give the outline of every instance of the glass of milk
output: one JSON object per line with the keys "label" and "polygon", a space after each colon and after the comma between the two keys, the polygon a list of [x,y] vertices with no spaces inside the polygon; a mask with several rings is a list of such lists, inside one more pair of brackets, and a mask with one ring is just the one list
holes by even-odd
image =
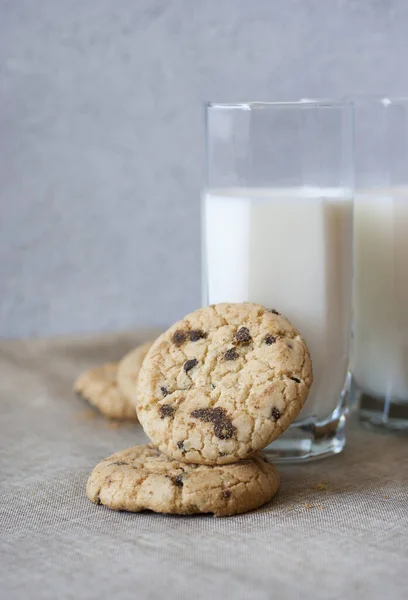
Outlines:
{"label": "glass of milk", "polygon": [[372,424],[397,429],[408,429],[408,99],[375,98],[355,100],[355,166],[356,188],[354,227],[354,260],[355,282],[353,296],[354,313],[352,355],[353,384],[352,389],[361,419]]}
{"label": "glass of milk", "polygon": [[284,461],[304,460],[341,452],[345,443],[345,419],[348,378],[351,313],[352,249],[352,107],[348,102],[316,101],[302,101],[293,103],[209,104],[207,108],[207,184],[202,200],[203,246],[203,304],[252,301],[277,310],[289,318],[306,339],[313,360],[314,382],[308,399],[296,422],[267,449],[274,459]]}

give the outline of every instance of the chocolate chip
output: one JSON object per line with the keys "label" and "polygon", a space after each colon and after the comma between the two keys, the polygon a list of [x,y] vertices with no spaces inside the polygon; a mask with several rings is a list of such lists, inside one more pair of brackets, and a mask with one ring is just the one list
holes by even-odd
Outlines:
{"label": "chocolate chip", "polygon": [[224,408],[218,407],[214,408],[196,409],[191,414],[192,418],[197,418],[205,422],[211,422],[214,427],[214,434],[220,439],[228,439],[232,438],[236,431],[236,429],[233,425]]}
{"label": "chocolate chip", "polygon": [[235,428],[230,421],[226,419],[219,422],[214,422],[214,432],[216,436],[220,439],[228,439],[232,438],[235,432]]}
{"label": "chocolate chip", "polygon": [[247,327],[241,327],[235,334],[234,336],[234,340],[238,343],[245,344],[243,345],[249,344],[252,340],[252,338]]}
{"label": "chocolate chip", "polygon": [[164,404],[159,407],[159,412],[163,420],[166,417],[172,417],[174,414],[176,409],[171,405],[169,404]]}
{"label": "chocolate chip", "polygon": [[208,335],[207,333],[201,330],[192,330],[188,332],[188,335],[191,342],[193,342],[197,341],[201,339],[205,339]]}
{"label": "chocolate chip", "polygon": [[276,343],[276,337],[275,337],[271,335],[267,335],[264,339],[265,344],[270,345]]}
{"label": "chocolate chip", "polygon": [[280,316],[280,313],[274,309],[271,309],[268,311],[276,315]]}
{"label": "chocolate chip", "polygon": [[210,408],[211,407],[203,409],[196,409],[191,415],[196,416],[202,420],[207,422],[211,422],[219,419],[225,416],[226,412],[224,408],[220,407]]}
{"label": "chocolate chip", "polygon": [[177,442],[177,446],[180,450],[184,449],[184,440],[179,441]]}
{"label": "chocolate chip", "polygon": [[211,422],[212,420],[213,413],[215,409],[209,408],[205,408],[207,409],[196,409],[192,411],[191,415],[193,418],[197,418],[205,422]]}
{"label": "chocolate chip", "polygon": [[275,407],[273,407],[271,413],[272,418],[276,421],[280,418],[281,414],[279,410]]}
{"label": "chocolate chip", "polygon": [[117,462],[113,462],[108,465],[108,466],[115,465],[119,466],[128,465],[128,463],[127,462],[119,461],[115,461]]}
{"label": "chocolate chip", "polygon": [[192,369],[198,364],[198,360],[194,358],[195,359],[191,359],[185,362],[183,366],[184,370],[186,373]]}
{"label": "chocolate chip", "polygon": [[231,497],[231,491],[229,490],[223,490],[221,495],[222,495],[223,498],[227,499]]}
{"label": "chocolate chip", "polygon": [[164,386],[161,386],[160,389],[164,397],[166,397],[169,393],[168,389]]}
{"label": "chocolate chip", "polygon": [[179,486],[177,487],[181,487],[185,484],[183,484],[182,475],[179,475],[175,477],[174,481],[174,485]]}
{"label": "chocolate chip", "polygon": [[297,378],[292,376],[289,378],[297,383],[301,383],[301,381]]}
{"label": "chocolate chip", "polygon": [[230,348],[224,355],[224,359],[229,361],[230,360],[236,360],[239,356],[235,348]]}
{"label": "chocolate chip", "polygon": [[185,331],[181,330],[177,330],[173,335],[172,340],[177,346],[180,346],[186,342],[187,338],[187,334]]}

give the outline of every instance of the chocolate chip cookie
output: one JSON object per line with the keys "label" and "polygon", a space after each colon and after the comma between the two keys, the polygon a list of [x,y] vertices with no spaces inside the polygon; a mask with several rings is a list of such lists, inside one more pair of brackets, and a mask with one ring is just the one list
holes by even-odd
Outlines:
{"label": "chocolate chip cookie", "polygon": [[304,340],[286,318],[277,312],[252,303],[229,304],[223,303],[196,310],[174,325],[157,339],[147,354],[139,374],[136,397],[138,417],[146,433],[157,447],[168,456],[181,461],[203,464],[227,464],[247,457],[266,446],[282,433],[293,421],[303,406],[312,383],[312,366],[309,352]]}
{"label": "chocolate chip cookie", "polygon": [[153,342],[149,341],[142,345],[137,347],[124,356],[120,362],[119,362],[117,374],[117,381],[120,389],[124,395],[131,399],[135,392],[138,375],[144,359]]}
{"label": "chocolate chip cookie", "polygon": [[185,514],[212,513],[218,516],[227,516],[246,512],[258,508],[270,500],[277,492],[279,485],[279,474],[276,468],[261,455],[257,454],[250,459],[224,466],[193,465],[170,459],[152,445],[144,445],[133,447],[114,454],[97,465],[90,476],[87,485],[86,492],[89,499],[96,504],[102,504],[112,509],[138,512],[146,509],[162,513]]}
{"label": "chocolate chip cookie", "polygon": [[118,363],[108,363],[86,371],[79,376],[74,384],[74,391],[94,406],[106,417],[110,419],[126,421],[137,421],[136,411],[133,403],[119,388],[117,377],[118,373]]}

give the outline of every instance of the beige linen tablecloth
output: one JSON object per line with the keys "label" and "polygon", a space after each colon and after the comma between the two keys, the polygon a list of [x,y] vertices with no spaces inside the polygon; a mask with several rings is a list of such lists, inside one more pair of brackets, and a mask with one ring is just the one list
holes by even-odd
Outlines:
{"label": "beige linen tablecloth", "polygon": [[147,330],[121,335],[21,342],[0,342],[0,432],[1,436],[0,571],[0,599],[75,598],[79,599],[174,598],[301,599],[408,598],[408,438],[401,435],[384,435],[350,427],[348,447],[342,455],[308,464],[282,467],[282,489],[273,502],[255,513],[221,519],[209,516],[185,517],[143,514],[116,513],[88,502],[84,490],[88,474],[96,463],[115,451],[147,441],[139,425],[114,427],[71,393],[72,380],[83,368],[120,357],[128,349],[151,335]]}

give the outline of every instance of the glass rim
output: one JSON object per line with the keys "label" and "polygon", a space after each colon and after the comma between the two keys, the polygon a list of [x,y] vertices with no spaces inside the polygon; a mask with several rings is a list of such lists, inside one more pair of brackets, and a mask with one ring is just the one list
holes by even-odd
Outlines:
{"label": "glass rim", "polygon": [[273,108],[324,108],[340,108],[352,106],[353,102],[349,98],[341,99],[313,99],[306,98],[302,99],[289,101],[252,101],[237,103],[207,102],[205,104],[206,110],[214,109],[227,110],[247,110]]}
{"label": "glass rim", "polygon": [[385,107],[389,106],[398,105],[408,104],[408,96],[390,96],[378,94],[379,95],[363,95],[347,96],[348,101],[354,104],[362,104],[360,103],[377,105],[380,104]]}

